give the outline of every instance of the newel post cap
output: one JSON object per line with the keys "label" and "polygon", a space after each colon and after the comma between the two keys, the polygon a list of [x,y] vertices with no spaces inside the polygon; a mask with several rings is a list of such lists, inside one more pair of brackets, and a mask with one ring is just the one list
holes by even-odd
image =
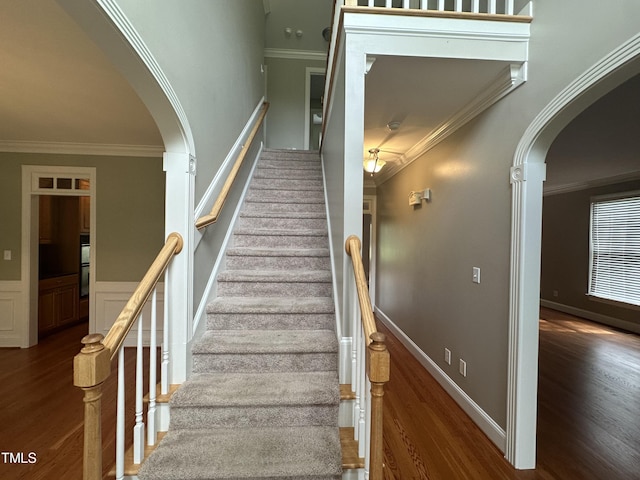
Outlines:
{"label": "newel post cap", "polygon": [[81,342],[84,345],[79,354],[74,357],[73,367],[74,373],[74,385],[83,388],[87,388],[96,386],[104,382],[109,375],[111,370],[110,359],[110,350],[103,345],[104,335],[95,333],[84,336]]}

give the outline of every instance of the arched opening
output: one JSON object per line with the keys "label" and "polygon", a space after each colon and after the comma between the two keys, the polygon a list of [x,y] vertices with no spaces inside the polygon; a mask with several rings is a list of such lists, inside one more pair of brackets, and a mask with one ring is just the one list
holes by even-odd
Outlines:
{"label": "arched opening", "polygon": [[598,99],[640,71],[640,35],[635,37],[608,55],[569,85],[548,104],[527,129],[517,148],[511,173],[512,193],[512,217],[509,362],[506,458],[517,468],[530,469],[536,467],[536,441],[539,305],[543,183],[545,178],[545,159],[550,145],[564,127],[581,112]]}

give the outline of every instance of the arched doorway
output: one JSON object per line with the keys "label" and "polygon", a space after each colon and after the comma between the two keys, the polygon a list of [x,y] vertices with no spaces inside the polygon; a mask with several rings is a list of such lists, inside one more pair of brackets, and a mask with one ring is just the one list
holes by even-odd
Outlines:
{"label": "arched doorway", "polygon": [[542,210],[542,187],[545,177],[545,156],[552,142],[561,130],[582,111],[598,99],[640,71],[640,35],[637,35],[605,57],[559,93],[541,112],[528,127],[518,145],[511,170],[512,204],[509,357],[506,447],[505,456],[517,469],[535,469],[536,461],[537,378],[538,372],[538,327]]}

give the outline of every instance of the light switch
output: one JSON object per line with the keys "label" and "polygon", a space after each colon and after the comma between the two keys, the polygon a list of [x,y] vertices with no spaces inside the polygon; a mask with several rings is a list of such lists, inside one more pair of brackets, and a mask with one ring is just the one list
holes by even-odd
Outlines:
{"label": "light switch", "polygon": [[4,257],[3,257],[5,261],[10,261],[12,258],[12,251],[10,250],[4,250]]}
{"label": "light switch", "polygon": [[473,267],[472,274],[472,279],[473,283],[477,283],[478,285],[480,282],[480,268],[478,267]]}

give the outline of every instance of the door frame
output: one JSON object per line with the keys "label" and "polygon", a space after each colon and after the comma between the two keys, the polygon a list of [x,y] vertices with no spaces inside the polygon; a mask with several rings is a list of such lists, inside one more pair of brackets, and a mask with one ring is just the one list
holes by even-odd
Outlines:
{"label": "door frame", "polygon": [[326,81],[326,69],[319,67],[306,67],[305,74],[305,107],[304,136],[304,149],[309,151],[310,145],[310,129],[311,125],[310,118],[311,82],[311,77],[320,75],[325,76]]}
{"label": "door frame", "polygon": [[[39,195],[76,196],[90,196],[90,245],[89,326],[89,331],[95,331],[95,307],[96,209],[96,167],[34,165],[22,165],[22,216],[21,271],[24,314],[21,323],[21,347],[26,348],[38,344],[38,259],[39,199]],[[74,178],[89,179],[90,183],[90,190],[63,189],[59,188],[39,188],[38,179],[43,177],[60,178]]]}

